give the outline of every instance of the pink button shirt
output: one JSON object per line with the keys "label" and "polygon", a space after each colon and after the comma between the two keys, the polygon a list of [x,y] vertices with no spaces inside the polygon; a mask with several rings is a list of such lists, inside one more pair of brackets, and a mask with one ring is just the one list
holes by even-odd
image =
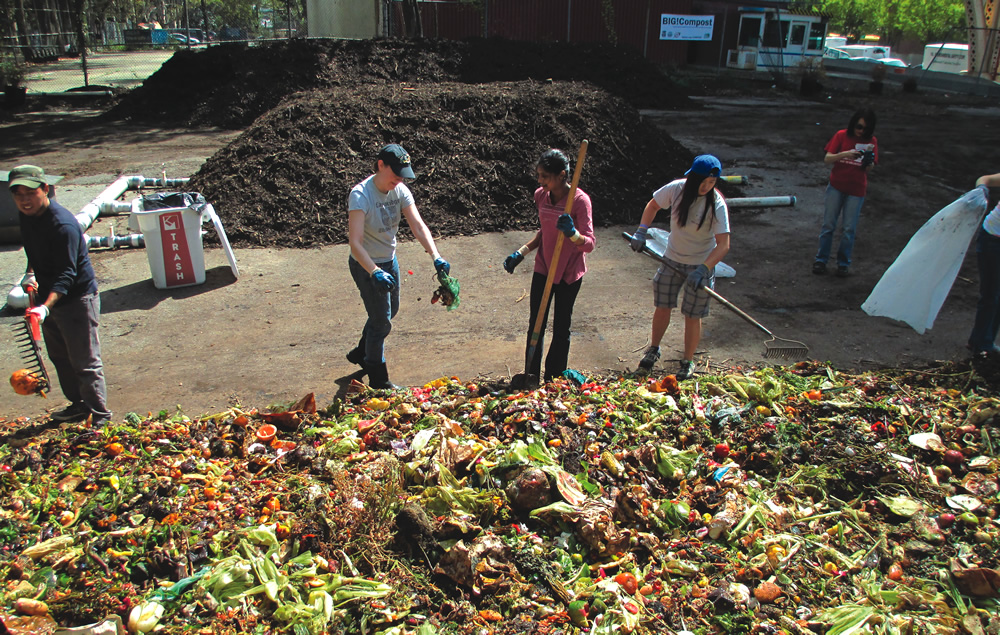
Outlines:
{"label": "pink button shirt", "polygon": [[[585,240],[578,246],[568,239],[564,239],[553,283],[573,283],[583,277],[587,270],[585,254],[593,251],[595,244],[592,215],[592,207],[590,197],[582,190],[577,188],[570,214],[577,230]],[[533,195],[539,212],[539,218],[542,236],[541,245],[536,254],[534,272],[547,275],[557,238],[561,233],[556,227],[557,218],[565,212],[566,198],[552,204],[548,193],[540,186]]]}

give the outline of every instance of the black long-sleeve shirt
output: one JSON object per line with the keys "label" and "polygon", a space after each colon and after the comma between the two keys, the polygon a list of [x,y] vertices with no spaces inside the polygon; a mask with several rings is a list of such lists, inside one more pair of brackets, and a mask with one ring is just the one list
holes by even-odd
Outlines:
{"label": "black long-sleeve shirt", "polygon": [[97,292],[96,277],[89,258],[87,246],[81,229],[74,215],[54,200],[50,200],[49,207],[39,216],[33,217],[19,213],[21,237],[25,253],[38,283],[37,302],[42,303],[53,290],[63,296],[59,303]]}

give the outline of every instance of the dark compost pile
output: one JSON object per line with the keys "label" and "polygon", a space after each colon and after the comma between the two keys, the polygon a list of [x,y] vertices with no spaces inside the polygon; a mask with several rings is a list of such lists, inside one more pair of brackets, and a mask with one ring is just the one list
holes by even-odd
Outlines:
{"label": "dark compost pile", "polygon": [[382,40],[342,42],[309,41],[250,48],[222,46],[195,52],[181,51],[109,113],[113,116],[135,119],[145,117],[192,126],[249,127],[241,136],[206,162],[189,186],[207,197],[222,214],[230,239],[236,247],[265,246],[305,247],[346,242],[346,198],[350,188],[372,172],[378,147],[391,141],[403,144],[412,154],[418,177],[410,182],[419,210],[437,236],[451,236],[536,227],[537,219],[530,193],[535,189],[534,163],[545,148],[559,147],[575,158],[581,140],[588,139],[591,145],[580,185],[593,199],[596,225],[631,224],[655,188],[686,171],[693,154],[641,117],[637,108],[690,108],[690,101],[660,70],[637,54],[611,46],[514,43],[498,40],[472,40],[463,42]]}

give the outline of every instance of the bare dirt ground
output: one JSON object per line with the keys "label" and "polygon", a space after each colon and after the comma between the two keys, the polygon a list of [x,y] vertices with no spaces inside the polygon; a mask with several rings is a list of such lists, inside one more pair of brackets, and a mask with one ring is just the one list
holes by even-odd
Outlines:
{"label": "bare dirt ground", "polygon": [[[719,90],[696,99],[704,108],[642,113],[690,152],[719,155],[726,172],[749,177],[744,196],[795,195],[796,206],[732,211],[732,249],[725,261],[737,270],[736,278],[719,280],[717,290],[780,336],[807,342],[812,357],[848,371],[883,366],[923,367],[937,360],[961,360],[975,305],[977,282],[974,260],[968,257],[932,331],[920,336],[903,324],[864,315],[859,306],[911,235],[928,217],[971,187],[977,175],[998,170],[998,107],[963,98],[954,105],[942,96],[900,94],[872,97],[857,86],[809,101],[777,90]],[[220,250],[213,245],[206,250],[207,282],[170,292],[153,288],[144,250],[95,251],[92,255],[102,293],[102,339],[111,406],[117,415],[179,407],[192,416],[220,411],[234,403],[262,408],[315,392],[318,404],[330,403],[356,370],[343,357],[356,340],[365,315],[347,269],[348,247],[336,244],[306,249],[240,248],[236,253],[242,276],[235,281]],[[434,284],[430,260],[413,241],[402,244],[399,256],[403,274],[402,307],[387,345],[390,375],[397,384],[417,385],[445,374],[468,379],[505,376],[522,370],[531,262],[509,276],[499,264],[531,234],[512,231],[440,239],[439,247],[462,286],[460,310],[449,312],[429,302]],[[237,138],[233,131],[154,128],[99,119],[94,112],[21,114],[3,126],[0,166],[34,162],[65,176],[59,200],[88,200],[119,174],[193,176],[209,157]],[[575,310],[570,365],[585,373],[621,373],[633,370],[648,339],[652,303],[650,282],[656,263],[631,252],[619,236],[631,224],[602,227]],[[876,108],[882,163],[872,175],[849,279],[813,275],[809,270],[815,251],[828,168],[822,162],[824,144],[862,102]],[[706,321],[698,362],[700,372],[763,362],[765,335],[717,304]],[[47,402],[0,390],[0,416],[40,416],[63,403],[57,390]],[[668,331],[659,372],[674,372],[682,331],[676,323]],[[17,280],[24,262],[14,246],[0,252],[2,280]],[[648,193],[680,173],[645,164],[635,169],[649,172]],[[9,338],[4,338],[0,351],[7,374],[18,367]],[[100,219],[91,233],[102,234],[125,219]],[[641,204],[612,211],[615,217],[640,216]],[[530,201],[530,185],[517,195]],[[412,188],[420,206],[421,188]]]}

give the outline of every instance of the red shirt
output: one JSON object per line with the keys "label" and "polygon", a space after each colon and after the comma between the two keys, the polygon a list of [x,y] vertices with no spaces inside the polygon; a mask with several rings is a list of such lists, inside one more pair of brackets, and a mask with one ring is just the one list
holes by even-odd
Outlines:
{"label": "red shirt", "polygon": [[[867,188],[867,174],[865,169],[861,167],[861,159],[841,159],[833,164],[830,176],[830,184],[839,191],[852,196],[865,197]],[[839,130],[830,140],[825,147],[826,152],[834,154],[850,150],[872,150],[874,154],[875,164],[878,164],[878,150],[877,139],[874,135],[869,139],[862,139],[848,134],[847,130]]]}

